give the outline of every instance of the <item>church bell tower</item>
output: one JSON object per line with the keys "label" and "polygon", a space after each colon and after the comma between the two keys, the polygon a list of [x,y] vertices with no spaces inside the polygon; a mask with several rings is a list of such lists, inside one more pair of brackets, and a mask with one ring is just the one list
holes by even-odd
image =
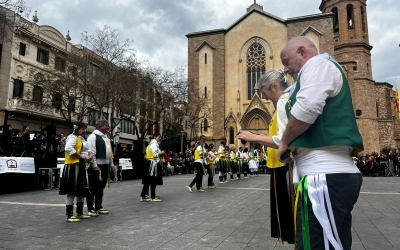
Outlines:
{"label": "church bell tower", "polygon": [[336,60],[347,67],[352,68],[355,78],[362,78],[372,80],[371,53],[372,47],[369,43],[368,26],[366,8],[366,0],[323,0],[319,8],[324,13],[333,13],[334,15],[333,21],[334,43],[334,56]]}
{"label": "church bell tower", "polygon": [[372,47],[369,43],[368,25],[366,7],[366,0],[322,0],[321,4],[319,8],[323,13],[333,13],[333,29],[334,57],[337,62],[341,64],[347,76],[352,95],[354,111],[358,126],[363,138],[364,148],[378,152],[380,149],[376,142],[380,142],[379,128],[385,125],[383,119],[390,119],[390,111],[386,116],[380,107],[382,106],[376,94],[379,89],[378,84],[373,80],[372,76],[371,53]]}

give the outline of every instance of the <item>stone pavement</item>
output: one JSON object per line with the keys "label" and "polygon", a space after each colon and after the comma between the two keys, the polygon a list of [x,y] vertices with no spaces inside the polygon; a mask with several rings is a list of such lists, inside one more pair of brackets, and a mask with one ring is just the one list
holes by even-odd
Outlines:
{"label": "stone pavement", "polygon": [[[293,245],[283,245],[270,238],[269,183],[269,174],[219,185],[216,189],[190,193],[185,188],[195,175],[190,174],[168,177],[164,177],[164,185],[157,187],[157,194],[162,197],[163,202],[139,202],[139,195],[142,186],[140,180],[131,180],[111,184],[111,188],[105,190],[105,207],[112,212],[108,215],[103,215],[76,223],[65,223],[65,197],[58,195],[58,190],[29,192],[0,195],[0,249],[175,249],[205,249],[230,249],[293,249]],[[360,196],[353,213],[353,249],[400,249],[400,192],[400,178],[391,177],[387,178],[365,178]]]}

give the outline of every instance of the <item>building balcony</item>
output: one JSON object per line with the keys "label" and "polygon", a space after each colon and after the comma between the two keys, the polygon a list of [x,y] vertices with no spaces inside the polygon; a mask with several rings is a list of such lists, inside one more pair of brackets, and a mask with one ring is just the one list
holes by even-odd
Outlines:
{"label": "building balcony", "polygon": [[[49,104],[45,104],[38,102],[17,98],[15,99],[9,99],[7,103],[6,109],[9,111],[21,113],[26,114],[30,116],[37,117],[55,119],[60,120],[64,120],[64,118],[61,113],[59,108],[57,108]],[[71,117],[75,117],[78,115],[74,113]]]}

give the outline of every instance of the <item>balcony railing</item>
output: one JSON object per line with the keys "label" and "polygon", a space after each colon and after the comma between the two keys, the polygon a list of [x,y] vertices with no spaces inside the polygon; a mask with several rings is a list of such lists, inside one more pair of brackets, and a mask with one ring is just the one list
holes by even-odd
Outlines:
{"label": "balcony railing", "polygon": [[[8,103],[6,108],[11,111],[17,111],[34,115],[42,117],[56,118],[60,119],[64,119],[60,111],[60,109],[53,106],[49,104],[45,104],[38,102],[27,100],[16,98],[18,99],[10,99],[9,98]],[[73,112],[72,117],[76,116],[78,115],[74,113]]]}

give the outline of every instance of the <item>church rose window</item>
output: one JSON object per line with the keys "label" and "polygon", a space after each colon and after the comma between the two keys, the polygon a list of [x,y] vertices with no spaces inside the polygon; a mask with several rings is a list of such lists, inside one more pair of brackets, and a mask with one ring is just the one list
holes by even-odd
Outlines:
{"label": "church rose window", "polygon": [[[254,87],[263,73],[265,73],[266,69],[265,64],[266,66],[265,57],[265,50],[264,48],[261,44],[257,43],[253,43],[249,48],[247,52],[247,84],[248,100],[251,100],[254,94]],[[262,98],[260,91],[258,91],[259,96]]]}

